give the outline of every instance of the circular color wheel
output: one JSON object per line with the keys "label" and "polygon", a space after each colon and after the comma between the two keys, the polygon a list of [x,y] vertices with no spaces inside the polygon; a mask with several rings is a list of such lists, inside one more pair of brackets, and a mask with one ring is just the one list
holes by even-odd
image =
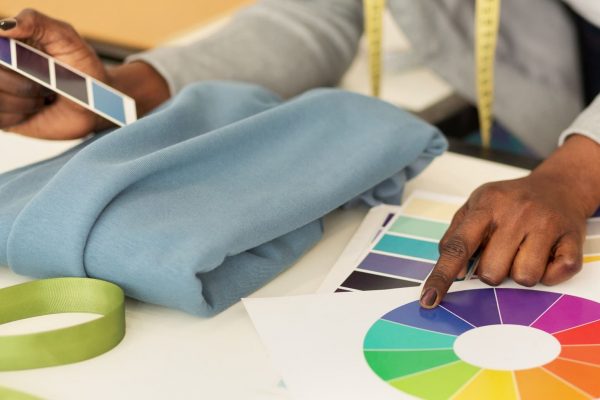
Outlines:
{"label": "circular color wheel", "polygon": [[[574,296],[550,292],[522,289],[490,288],[460,291],[448,294],[440,306],[432,310],[421,309],[417,301],[400,306],[384,315],[371,326],[364,339],[363,350],[366,361],[377,376],[399,391],[424,399],[579,399],[600,398],[600,303]],[[545,332],[558,341],[560,348],[558,356],[543,365],[526,369],[491,369],[479,367],[462,360],[454,350],[455,341],[463,333],[489,325],[518,325]]]}

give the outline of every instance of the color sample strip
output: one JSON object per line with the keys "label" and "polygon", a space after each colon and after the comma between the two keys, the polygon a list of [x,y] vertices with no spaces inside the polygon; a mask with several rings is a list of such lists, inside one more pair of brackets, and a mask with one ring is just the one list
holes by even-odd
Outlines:
{"label": "color sample strip", "polygon": [[589,399],[589,397],[571,385],[558,379],[542,368],[533,368],[535,369],[521,370],[514,372],[521,400],[537,400],[541,399],[548,400],[557,399],[555,400],[568,399]]}
{"label": "color sample strip", "polygon": [[599,254],[600,252],[600,237],[589,237],[584,241],[583,252],[585,254]]}
{"label": "color sample strip", "polygon": [[402,351],[377,351],[368,350],[364,351],[364,355],[368,364],[375,373],[384,380],[390,380],[427,370],[458,361],[458,358],[452,349],[447,350]]}
{"label": "color sample strip", "polygon": [[443,236],[450,224],[440,222],[436,222],[407,216],[399,216],[394,223],[389,229],[389,231],[400,234],[404,234],[439,241]]}
{"label": "color sample strip", "polygon": [[[600,345],[580,346],[575,346],[563,345],[559,357],[563,359],[567,359],[582,362],[584,362],[600,366]],[[598,335],[596,335],[596,340],[599,341]]]}
{"label": "color sample strip", "polygon": [[364,341],[363,348],[366,350],[371,350],[392,349],[396,350],[403,349],[447,349],[451,350],[457,336],[424,330],[380,319],[370,328]]}
{"label": "color sample strip", "polygon": [[519,397],[516,391],[516,384],[513,378],[512,372],[508,371],[499,371],[486,369],[480,371],[470,382],[453,397],[453,400],[507,400],[518,399]]}
{"label": "color sample strip", "polygon": [[421,283],[401,279],[366,273],[359,271],[355,271],[340,285],[343,287],[359,290],[379,290],[400,288],[417,286]]}
{"label": "color sample strip", "polygon": [[438,245],[437,243],[419,240],[410,238],[391,235],[384,235],[373,249],[375,250],[395,254],[435,261],[439,258]]}
{"label": "color sample strip", "polygon": [[531,326],[545,331],[549,333],[553,333],[595,321],[600,319],[600,304],[593,301],[568,295],[564,295],[543,315],[534,323]]}
{"label": "color sample strip", "polygon": [[12,39],[0,38],[0,65],[7,67],[75,102],[118,125],[123,126],[133,122],[137,119],[136,112],[136,106],[134,100],[89,76],[70,67],[28,45]]}
{"label": "color sample strip", "polygon": [[600,207],[593,215],[592,217],[594,218],[595,217],[600,217]]}
{"label": "color sample strip", "polygon": [[444,222],[449,222],[460,207],[460,205],[417,197],[413,197],[403,206],[402,210],[403,214],[418,217],[420,217],[437,220]]}
{"label": "color sample strip", "polygon": [[480,289],[476,290],[469,290],[449,293],[441,304],[441,306],[473,325],[477,327],[489,325],[500,324],[501,322],[494,292],[494,289]]}
{"label": "color sample strip", "polygon": [[592,322],[569,329],[558,332],[553,335],[562,345],[579,345],[586,344],[590,345],[593,344],[600,345],[600,320]]}
{"label": "color sample strip", "polygon": [[420,280],[424,280],[433,268],[434,264],[424,262],[415,260],[389,256],[387,255],[375,253],[371,253],[358,265],[358,269],[388,274],[400,277],[410,278]]}
{"label": "color sample strip", "polygon": [[414,327],[441,333],[453,335],[459,335],[468,330],[473,329],[473,326],[469,324],[442,308],[438,307],[434,309],[425,309],[421,308],[418,302],[412,302],[389,312],[382,317],[382,319]]}
{"label": "color sample strip", "polygon": [[595,398],[600,397],[600,367],[561,359],[559,358],[548,364],[544,365],[545,369],[551,372],[578,388]]}
{"label": "color sample strip", "polygon": [[592,219],[587,221],[587,234],[588,236],[593,235],[600,235],[600,219]]}
{"label": "color sample strip", "polygon": [[448,365],[403,378],[390,381],[389,383],[396,388],[418,397],[425,399],[447,399],[455,393],[480,370],[480,369],[464,362],[460,361]]}
{"label": "color sample strip", "polygon": [[513,289],[501,289],[496,289],[496,293],[499,308],[502,318],[504,324],[511,324],[528,326],[532,323],[560,298],[561,294],[555,293],[529,290]]}

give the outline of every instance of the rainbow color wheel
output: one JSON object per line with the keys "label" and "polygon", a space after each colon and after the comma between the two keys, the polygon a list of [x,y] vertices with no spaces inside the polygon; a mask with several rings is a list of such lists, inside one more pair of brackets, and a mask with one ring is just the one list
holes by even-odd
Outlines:
{"label": "rainbow color wheel", "polygon": [[440,306],[432,310],[421,309],[417,301],[406,304],[387,313],[371,326],[364,340],[363,349],[366,362],[377,376],[399,391],[422,399],[587,399],[600,397],[600,303],[570,295],[535,290],[490,288],[460,291],[448,294]]}

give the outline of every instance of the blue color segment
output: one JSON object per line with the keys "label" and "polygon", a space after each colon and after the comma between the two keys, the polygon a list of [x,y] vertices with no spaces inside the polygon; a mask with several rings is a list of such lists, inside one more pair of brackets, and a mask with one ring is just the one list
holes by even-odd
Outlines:
{"label": "blue color segment", "polygon": [[474,327],[462,320],[443,308],[438,307],[434,309],[425,309],[420,306],[418,301],[414,301],[391,311],[383,316],[382,319],[414,327],[441,333],[453,335],[459,335],[473,328]]}
{"label": "blue color segment", "polygon": [[0,38],[0,60],[3,61],[8,64],[12,64],[12,60],[10,46],[10,42],[8,39],[4,38]]}
{"label": "blue color segment", "polygon": [[501,323],[496,297],[493,289],[479,289],[475,290],[470,290],[448,293],[440,305],[477,327],[481,326],[492,325]]}
{"label": "blue color segment", "polygon": [[435,261],[439,258],[438,243],[425,241],[404,237],[388,235],[384,235],[377,244],[373,250],[419,258]]}
{"label": "blue color segment", "polygon": [[113,118],[125,124],[126,122],[124,107],[124,103],[122,97],[108,90],[94,82],[92,82],[92,87],[94,103],[94,107],[99,111],[104,113]]}
{"label": "blue color segment", "polygon": [[594,213],[593,217],[600,217],[600,208]]}

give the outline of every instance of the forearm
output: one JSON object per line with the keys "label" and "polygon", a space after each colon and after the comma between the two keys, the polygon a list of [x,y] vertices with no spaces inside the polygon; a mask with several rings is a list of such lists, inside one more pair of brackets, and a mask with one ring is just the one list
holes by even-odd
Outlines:
{"label": "forearm", "polygon": [[285,97],[290,97],[313,87],[335,85],[352,62],[362,31],[362,12],[360,0],[266,0],[240,13],[223,29],[214,35],[182,47],[163,47],[132,57],[150,64],[165,78],[172,95],[190,83],[203,80],[235,80],[260,84]]}

